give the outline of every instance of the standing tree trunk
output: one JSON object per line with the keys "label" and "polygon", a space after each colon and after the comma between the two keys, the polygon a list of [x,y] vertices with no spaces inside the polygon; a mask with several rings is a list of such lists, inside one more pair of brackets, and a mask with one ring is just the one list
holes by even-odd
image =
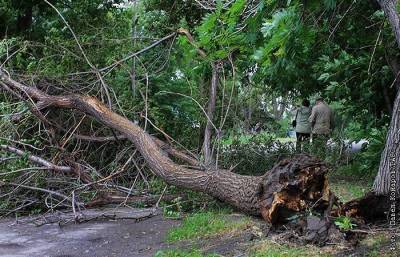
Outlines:
{"label": "standing tree trunk", "polygon": [[386,195],[390,193],[391,189],[390,190],[391,185],[394,186],[397,194],[400,194],[400,129],[400,94],[398,91],[392,113],[392,117],[389,129],[387,136],[385,148],[381,156],[381,160],[378,173],[376,177],[373,185],[373,189],[377,194],[382,195]]}
{"label": "standing tree trunk", "polygon": [[[377,195],[388,195],[391,191],[395,191],[398,195],[400,192],[400,152],[400,91],[398,91],[394,104],[392,112],[392,117],[387,137],[385,148],[382,154],[379,170],[374,182],[373,189]],[[393,30],[398,45],[400,48],[400,18],[397,12],[397,0],[377,0],[383,10]]]}
{"label": "standing tree trunk", "polygon": [[207,121],[204,133],[204,139],[202,149],[204,157],[204,162],[206,166],[210,166],[214,162],[213,157],[212,145],[211,144],[212,132],[215,127],[213,124],[213,120],[215,111],[217,94],[218,80],[219,80],[218,71],[218,63],[213,61],[212,66],[212,75],[209,96],[209,100],[207,110]]}

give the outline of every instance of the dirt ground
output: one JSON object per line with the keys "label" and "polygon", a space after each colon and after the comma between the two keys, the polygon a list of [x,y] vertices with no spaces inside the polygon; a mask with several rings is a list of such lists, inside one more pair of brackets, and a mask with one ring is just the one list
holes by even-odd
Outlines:
{"label": "dirt ground", "polygon": [[[237,221],[244,219],[248,220],[245,227],[222,232],[208,237],[194,240],[184,240],[176,242],[170,244],[166,242],[166,235],[169,230],[180,225],[182,221],[165,218],[161,213],[154,213],[153,217],[146,214],[148,209],[143,212],[138,211],[137,216],[143,218],[117,219],[103,218],[96,220],[79,223],[71,222],[64,224],[48,218],[44,219],[40,216],[19,219],[17,223],[15,219],[0,219],[0,257],[137,257],[152,257],[157,251],[171,249],[186,250],[197,249],[206,254],[210,253],[222,256],[248,256],[250,249],[264,248],[269,250],[258,256],[338,256],[342,257],[353,256],[399,256],[389,249],[389,235],[386,231],[377,230],[367,237],[360,239],[358,245],[352,245],[350,242],[336,245],[329,245],[319,248],[315,246],[291,243],[292,231],[280,232],[271,232],[261,219],[247,217],[241,214],[227,214],[223,217],[228,220]],[[136,209],[129,212],[129,217],[135,216]],[[301,255],[289,255],[290,251]],[[127,213],[121,211],[120,215]]]}
{"label": "dirt ground", "polygon": [[37,226],[31,223],[25,224],[16,224],[14,220],[6,219],[0,220],[0,256],[5,257],[108,257],[114,256],[123,257],[127,256],[131,257],[138,256],[142,257],[153,256],[159,249],[168,249],[169,245],[164,242],[164,238],[168,230],[175,226],[179,225],[179,221],[167,219],[159,215],[138,221],[133,219],[108,220],[110,219],[91,221],[79,224],[72,223],[60,226],[58,223],[49,224]]}

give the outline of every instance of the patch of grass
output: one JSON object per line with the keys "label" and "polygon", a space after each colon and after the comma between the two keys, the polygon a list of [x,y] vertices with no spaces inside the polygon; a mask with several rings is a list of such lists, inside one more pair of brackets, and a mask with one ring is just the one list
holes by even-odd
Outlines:
{"label": "patch of grass", "polygon": [[379,234],[371,236],[370,236],[361,241],[360,246],[364,246],[369,248],[368,253],[364,256],[373,257],[378,257],[383,256],[392,257],[396,257],[397,252],[393,251],[391,251],[389,247],[389,243],[390,239],[388,234]]}
{"label": "patch of grass", "polygon": [[[335,177],[348,178],[359,181],[360,179],[367,182],[372,181],[374,180],[376,173],[377,172],[371,172],[363,170],[361,167],[362,164],[358,161],[353,160],[346,164],[339,164],[334,172],[329,175],[331,175]],[[335,166],[335,163],[332,163],[333,166]]]}
{"label": "patch of grass", "polygon": [[259,244],[251,250],[250,257],[327,257],[332,256],[326,253],[321,252],[317,247],[311,246],[301,246],[303,247],[296,246],[292,246],[285,244],[279,244],[266,240]]}
{"label": "patch of grass", "polygon": [[386,235],[382,234],[377,234],[379,235],[368,237],[370,238],[366,238],[365,243],[370,246],[376,248],[378,248],[386,244],[388,244],[389,240]]}
{"label": "patch of grass", "polygon": [[362,184],[358,181],[346,180],[341,180],[334,179],[330,180],[330,185],[331,189],[335,194],[342,202],[346,202],[353,199],[361,197],[371,189],[371,185],[367,183]]}
{"label": "patch of grass", "polygon": [[358,169],[356,164],[352,164],[344,165],[338,167],[334,170],[328,174],[328,178],[330,185],[331,189],[339,198],[342,202],[346,202],[350,200],[364,196],[367,192],[371,190],[374,179],[374,177],[370,177],[365,174],[365,176],[359,174],[353,171]]}
{"label": "patch of grass", "polygon": [[181,226],[173,229],[168,232],[167,239],[170,242],[174,242],[182,240],[187,240],[204,238],[222,233],[229,233],[235,230],[242,229],[249,225],[250,221],[248,218],[242,218],[239,220],[232,220],[222,213],[206,212],[202,213],[196,213],[189,216],[185,218]]}
{"label": "patch of grass", "polygon": [[203,254],[201,251],[197,250],[185,250],[174,249],[170,250],[164,250],[158,251],[155,255],[155,257],[198,257],[216,257],[220,255],[212,254]]}

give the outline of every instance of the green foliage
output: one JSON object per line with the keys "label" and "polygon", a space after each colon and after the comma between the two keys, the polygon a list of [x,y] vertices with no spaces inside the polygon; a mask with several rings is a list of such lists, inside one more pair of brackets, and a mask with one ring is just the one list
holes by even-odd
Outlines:
{"label": "green foliage", "polygon": [[337,0],[323,0],[323,3],[326,9],[331,10],[335,8],[337,3]]}
{"label": "green foliage", "polygon": [[294,145],[290,142],[285,142],[281,143],[276,137],[275,135],[268,132],[263,132],[256,134],[234,133],[222,139],[221,158],[221,164],[227,168],[234,167],[234,171],[241,174],[256,175],[264,174],[268,170],[279,160],[291,156],[294,152]]}
{"label": "green foliage", "polygon": [[270,64],[272,56],[281,57],[287,54],[290,47],[287,47],[289,40],[293,39],[291,36],[297,28],[296,26],[300,26],[298,22],[299,18],[295,7],[280,10],[273,15],[271,19],[266,21],[261,28],[261,32],[262,32],[268,43],[260,50],[259,49],[255,56],[256,60],[262,60],[265,55],[266,60],[262,63],[266,66]]}
{"label": "green foliage", "polygon": [[173,200],[172,200],[171,204],[170,204],[163,208],[163,213],[165,217],[172,218],[180,218],[182,214],[182,198],[180,197],[178,197]]}
{"label": "green foliage", "polygon": [[380,162],[381,154],[384,148],[386,140],[387,128],[388,127],[384,126],[379,128],[374,127],[372,122],[366,125],[356,122],[350,122],[346,129],[346,134],[351,141],[357,142],[362,139],[368,140],[368,143],[364,144],[362,148],[361,152],[355,154],[350,167],[344,168],[350,173],[357,176],[364,177],[374,177],[377,173],[379,166]]}
{"label": "green foliage", "polygon": [[346,230],[344,231],[353,229],[356,225],[357,224],[353,224],[350,218],[345,216],[341,216],[336,218],[334,224],[339,227],[339,229],[344,230]]}
{"label": "green foliage", "polygon": [[270,144],[274,142],[275,140],[275,136],[269,132],[263,131],[263,132],[255,134],[246,134],[242,133],[236,134],[237,133],[232,133],[228,136],[221,139],[221,144],[224,146],[228,146],[234,144],[239,144],[243,145],[250,144],[258,145],[263,144]]}
{"label": "green foliage", "polygon": [[214,59],[218,59],[227,58],[228,54],[234,50],[243,47],[242,44],[244,39],[244,35],[236,31],[240,22],[240,15],[247,2],[243,0],[237,0],[232,4],[228,10],[224,11],[222,9],[222,3],[218,5],[215,11],[204,16],[201,25],[197,28],[197,32],[199,39],[200,46],[205,49],[209,56],[207,57]]}
{"label": "green foliage", "polygon": [[306,26],[301,20],[298,4],[285,8],[279,9],[272,14],[271,18],[266,19],[260,30],[263,34],[265,38],[265,44],[257,50],[254,55],[254,59],[261,64],[260,75],[262,76],[256,78],[269,84],[282,93],[295,87],[300,88],[306,92],[308,86],[310,86],[307,78],[305,66],[309,60],[313,55],[313,45],[316,39],[316,32],[314,28]]}
{"label": "green foliage", "polygon": [[371,174],[373,175],[377,173],[379,166],[381,158],[381,154],[385,146],[387,130],[385,126],[384,128],[379,129],[371,128],[368,136],[366,137],[369,142],[362,152],[357,156],[358,161],[362,164],[360,169],[363,174]]}

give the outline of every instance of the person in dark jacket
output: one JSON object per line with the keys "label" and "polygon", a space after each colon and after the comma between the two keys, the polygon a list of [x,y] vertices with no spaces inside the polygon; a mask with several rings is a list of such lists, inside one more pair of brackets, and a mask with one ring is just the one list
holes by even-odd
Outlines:
{"label": "person in dark jacket", "polygon": [[295,129],[297,141],[296,142],[296,150],[299,152],[304,150],[302,146],[303,146],[303,143],[309,143],[310,139],[311,131],[311,124],[308,120],[311,114],[311,112],[310,103],[308,99],[304,99],[302,102],[302,106],[299,107],[296,111],[296,124]]}

